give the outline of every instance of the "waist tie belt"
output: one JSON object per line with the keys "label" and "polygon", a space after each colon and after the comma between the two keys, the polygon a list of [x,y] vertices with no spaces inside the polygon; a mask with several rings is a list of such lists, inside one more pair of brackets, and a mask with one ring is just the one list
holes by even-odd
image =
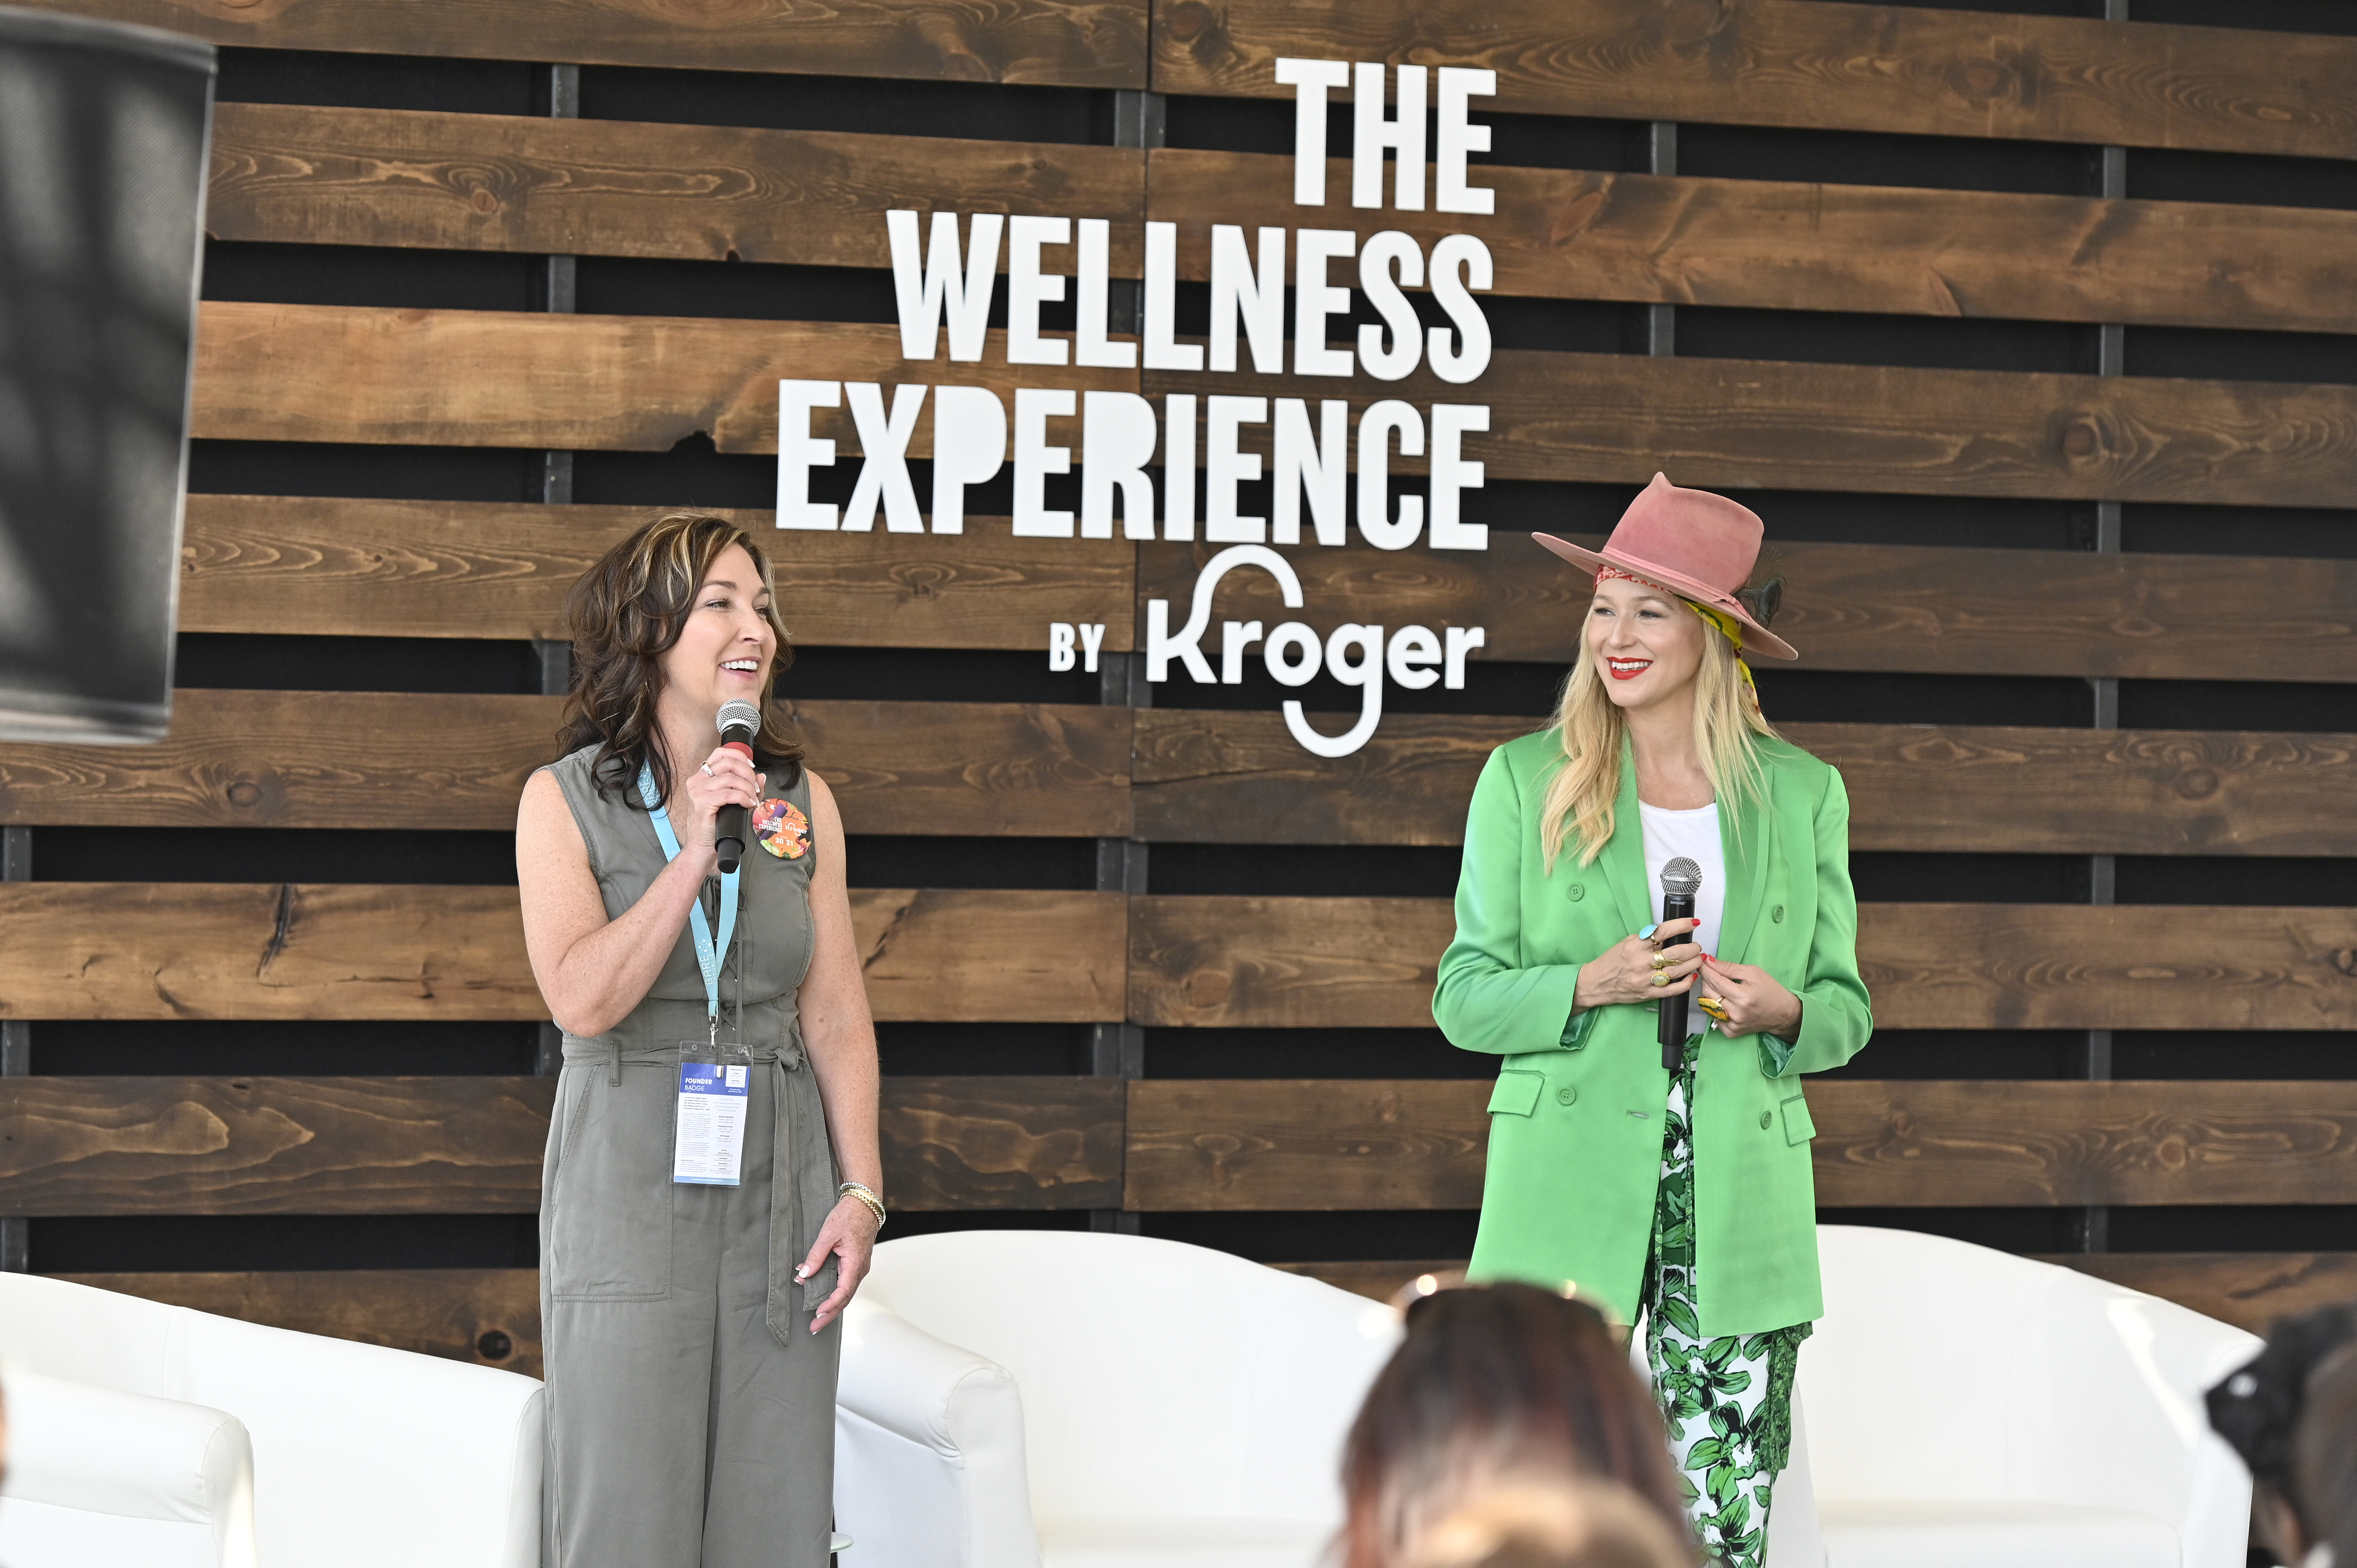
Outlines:
{"label": "waist tie belt", "polygon": [[[803,1311],[811,1311],[832,1292],[833,1259],[805,1282],[796,1282],[792,1275],[812,1243],[802,1226],[802,1176],[789,1103],[790,1074],[802,1070],[807,1058],[797,1034],[783,1043],[746,1047],[754,1066],[767,1066],[772,1102],[772,1158],[766,1318],[770,1333],[783,1346],[791,1347],[795,1310],[791,1291],[803,1291]],[[597,1038],[563,1037],[563,1058],[567,1064],[608,1063],[610,1086],[619,1087],[624,1064],[672,1068],[681,1059],[677,1047],[627,1047],[619,1034]]]}

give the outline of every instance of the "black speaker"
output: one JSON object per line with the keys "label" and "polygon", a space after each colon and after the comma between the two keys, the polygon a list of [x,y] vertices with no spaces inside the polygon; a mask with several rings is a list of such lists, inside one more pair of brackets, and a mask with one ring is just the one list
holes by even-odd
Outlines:
{"label": "black speaker", "polygon": [[0,7],[0,738],[129,741],[159,739],[168,725],[193,345],[214,67],[213,47],[172,34],[39,12]]}

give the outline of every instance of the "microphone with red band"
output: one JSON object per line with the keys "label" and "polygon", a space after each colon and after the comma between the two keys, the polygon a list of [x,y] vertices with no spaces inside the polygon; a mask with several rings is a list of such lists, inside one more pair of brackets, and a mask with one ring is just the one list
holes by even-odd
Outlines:
{"label": "microphone with red band", "polygon": [[[760,728],[761,714],[754,703],[736,699],[722,705],[715,720],[723,746],[739,752],[749,763],[754,759],[753,742]],[[720,808],[716,818],[717,869],[723,875],[737,872],[744,855],[748,832],[747,808],[733,802]]]}

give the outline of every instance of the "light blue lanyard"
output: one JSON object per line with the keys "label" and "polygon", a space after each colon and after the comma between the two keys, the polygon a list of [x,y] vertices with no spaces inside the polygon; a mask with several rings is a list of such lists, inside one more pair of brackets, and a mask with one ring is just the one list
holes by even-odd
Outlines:
{"label": "light blue lanyard", "polygon": [[[692,935],[707,996],[708,1018],[716,1041],[719,1002],[718,982],[721,957],[733,935],[738,909],[739,871],[721,875],[720,928],[716,945],[714,940],[700,895],[690,911]],[[642,763],[638,786],[667,861],[675,860],[682,849],[654,786],[651,765]]]}

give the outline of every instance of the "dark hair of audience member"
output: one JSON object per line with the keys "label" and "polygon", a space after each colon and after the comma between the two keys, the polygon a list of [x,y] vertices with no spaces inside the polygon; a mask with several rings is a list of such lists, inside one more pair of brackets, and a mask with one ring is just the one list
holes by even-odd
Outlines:
{"label": "dark hair of audience member", "polygon": [[1503,1485],[1480,1494],[1421,1535],[1405,1553],[1405,1568],[1689,1568],[1693,1556],[1652,1507],[1622,1484],[1599,1481],[1573,1481],[1546,1485]]}
{"label": "dark hair of audience member", "polygon": [[2344,1346],[2310,1375],[2294,1443],[2294,1490],[2309,1548],[2320,1541],[2329,1543],[2334,1564],[2357,1564],[2357,1346]]}
{"label": "dark hair of audience member", "polygon": [[2243,1458],[2255,1480],[2254,1518],[2259,1536],[2282,1562],[2298,1564],[2324,1528],[2323,1520],[2305,1509],[2294,1468],[2295,1436],[2299,1429],[2312,1375],[2341,1348],[2357,1338],[2357,1307],[2339,1304],[2276,1321],[2262,1351],[2204,1395],[2212,1426]]}
{"label": "dark hair of audience member", "polygon": [[1407,1543],[1481,1491],[1508,1482],[1544,1484],[1584,1478],[1619,1481],[1649,1505],[1682,1542],[1688,1538],[1681,1496],[1657,1407],[1602,1316],[1592,1306],[1526,1284],[1497,1283],[1443,1290],[1410,1305],[1404,1342],[1376,1379],[1349,1434],[1342,1464],[1346,1505],[1341,1568],[1395,1568]]}

